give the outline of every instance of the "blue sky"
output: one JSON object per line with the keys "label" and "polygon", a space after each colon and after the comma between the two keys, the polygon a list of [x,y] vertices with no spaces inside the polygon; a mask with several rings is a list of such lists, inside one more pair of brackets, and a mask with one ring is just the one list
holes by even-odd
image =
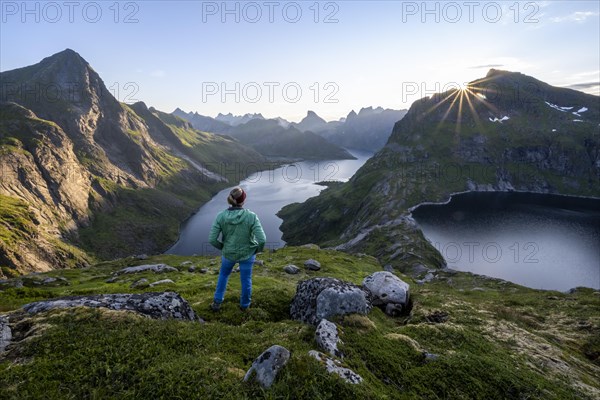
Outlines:
{"label": "blue sky", "polygon": [[178,107],[203,114],[261,112],[267,117],[281,116],[291,120],[300,120],[310,109],[327,119],[337,119],[363,107],[408,108],[413,101],[456,83],[463,83],[485,76],[490,66],[525,73],[557,86],[581,85],[578,90],[600,94],[600,1],[442,1],[348,1],[326,2],[304,1],[209,2],[203,1],[122,1],[26,2],[1,0],[0,70],[4,71],[36,63],[45,57],[68,48],[75,50],[91,64],[120,101],[142,100],[148,105],[169,112]]}

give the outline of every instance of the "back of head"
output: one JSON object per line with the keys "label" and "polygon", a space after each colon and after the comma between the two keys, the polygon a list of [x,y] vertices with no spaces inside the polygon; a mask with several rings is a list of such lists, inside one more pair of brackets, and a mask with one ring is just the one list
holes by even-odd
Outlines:
{"label": "back of head", "polygon": [[246,194],[244,190],[240,187],[234,187],[227,198],[227,202],[232,206],[236,207],[241,206],[244,204],[246,198]]}

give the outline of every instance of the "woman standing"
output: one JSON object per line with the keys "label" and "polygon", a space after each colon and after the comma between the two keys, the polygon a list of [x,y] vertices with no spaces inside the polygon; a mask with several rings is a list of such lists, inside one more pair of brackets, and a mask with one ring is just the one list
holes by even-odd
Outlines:
{"label": "woman standing", "polygon": [[245,310],[250,306],[252,287],[252,270],[257,252],[262,251],[266,242],[266,237],[258,217],[252,211],[243,208],[246,197],[245,191],[240,187],[235,187],[230,193],[227,200],[230,205],[229,209],[219,212],[211,228],[209,239],[211,245],[222,251],[222,262],[214,298],[210,307],[214,311],[218,311],[223,301],[229,277],[235,264],[239,262],[241,285],[240,309]]}

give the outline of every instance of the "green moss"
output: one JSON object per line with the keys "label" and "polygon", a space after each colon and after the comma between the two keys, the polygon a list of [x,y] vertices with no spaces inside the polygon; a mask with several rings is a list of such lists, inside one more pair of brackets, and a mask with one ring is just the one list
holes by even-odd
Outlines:
{"label": "green moss", "polygon": [[[143,276],[152,281],[168,278],[176,283],[167,289],[179,292],[207,322],[203,325],[187,322],[157,321],[126,314],[85,309],[52,312],[24,322],[14,331],[18,336],[36,325],[46,328],[19,344],[0,364],[0,398],[64,398],[67,392],[71,398],[154,398],[251,399],[258,398],[333,399],[342,398],[387,399],[457,398],[474,399],[546,399],[595,398],[575,382],[582,382],[600,391],[589,355],[597,350],[597,338],[600,331],[600,296],[593,290],[581,289],[569,294],[534,290],[466,273],[453,274],[453,285],[439,279],[425,286],[415,285],[410,278],[401,275],[411,286],[414,308],[409,318],[391,318],[375,307],[368,316],[350,316],[336,319],[343,342],[344,364],[362,376],[365,381],[358,385],[345,384],[306,354],[317,347],[314,337],[314,328],[289,319],[289,307],[298,281],[317,276],[332,276],[359,284],[365,276],[382,268],[372,256],[357,257],[328,250],[287,247],[258,257],[266,263],[254,269],[252,308],[245,314],[237,308],[240,292],[239,274],[232,275],[222,310],[218,314],[209,311],[218,271],[218,257],[155,256],[145,260],[122,259],[83,269],[56,271],[39,276],[23,277],[25,288],[0,291],[0,310],[9,311],[31,301],[66,295],[152,291],[157,289],[130,289],[130,284]],[[269,390],[263,390],[255,382],[243,383],[243,376],[258,355],[275,343],[291,350],[291,358]],[[209,268],[208,274],[188,273],[186,267],[179,267],[180,273],[126,275],[111,284],[105,282],[117,268],[145,263],[165,263],[177,267],[188,260],[199,268]],[[303,271],[298,275],[285,274],[282,267],[290,263],[300,265],[310,257],[323,263],[320,271]],[[36,285],[32,282],[47,276],[64,276],[71,285],[51,287]],[[434,310],[442,310],[450,316],[448,322],[440,324],[427,323],[425,316]],[[556,357],[569,368],[565,373],[553,367],[544,353]],[[422,350],[439,355],[438,360],[426,362]],[[541,354],[531,349],[541,345],[549,347]],[[585,321],[589,328],[581,329],[579,321]],[[516,340],[502,335],[511,332]],[[485,291],[472,291],[478,286]]]}

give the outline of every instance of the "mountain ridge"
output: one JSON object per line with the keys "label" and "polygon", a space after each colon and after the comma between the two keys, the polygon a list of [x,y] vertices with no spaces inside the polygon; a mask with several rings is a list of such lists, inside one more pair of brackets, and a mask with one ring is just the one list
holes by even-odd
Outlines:
{"label": "mountain ridge", "polygon": [[[167,114],[151,110],[142,102],[130,105],[118,102],[106,88],[101,78],[79,54],[69,49],[45,58],[37,64],[0,73],[3,84],[0,93],[0,195],[9,197],[4,216],[5,225],[0,226],[0,235],[3,239],[0,249],[1,275],[8,275],[30,271],[85,265],[94,258],[110,258],[136,253],[162,251],[176,240],[180,222],[225,185],[228,179],[241,180],[243,176],[221,176],[218,167],[219,163],[229,162],[232,156],[240,163],[264,164],[265,159],[253,150],[231,139],[194,130],[190,125]],[[146,236],[142,242],[136,239],[141,235]],[[158,209],[162,218],[155,219]],[[21,213],[23,206],[30,211]]]}
{"label": "mountain ridge", "polygon": [[[451,193],[480,190],[514,190],[600,197],[600,98],[570,89],[556,88],[523,74],[494,70],[485,78],[471,82],[469,91],[452,90],[416,101],[404,118],[396,123],[386,145],[360,168],[348,183],[329,188],[302,204],[290,205],[281,210],[283,240],[296,245],[309,239],[305,232],[310,232],[310,239],[319,244],[377,255],[383,263],[404,269],[421,264],[437,268],[444,264],[443,258],[425,239],[407,210],[422,202],[446,201]],[[302,220],[303,230],[296,227]]]}

